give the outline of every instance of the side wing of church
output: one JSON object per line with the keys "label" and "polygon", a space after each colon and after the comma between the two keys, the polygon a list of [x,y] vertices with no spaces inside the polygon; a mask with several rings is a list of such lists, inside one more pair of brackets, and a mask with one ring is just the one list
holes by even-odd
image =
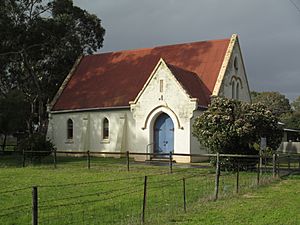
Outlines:
{"label": "side wing of church", "polygon": [[[230,39],[197,42],[157,47],[153,48],[122,51],[86,56],[78,60],[62,85],[49,107],[49,119],[48,138],[52,140],[58,150],[69,151],[86,151],[113,152],[128,151],[146,153],[185,153],[198,154],[206,152],[192,135],[192,125],[196,117],[206,110],[212,96],[222,96],[250,102],[250,93],[243,60],[237,35],[233,35]],[[178,161],[193,161],[190,157],[176,159]],[[136,160],[144,160],[149,158],[137,155]]]}

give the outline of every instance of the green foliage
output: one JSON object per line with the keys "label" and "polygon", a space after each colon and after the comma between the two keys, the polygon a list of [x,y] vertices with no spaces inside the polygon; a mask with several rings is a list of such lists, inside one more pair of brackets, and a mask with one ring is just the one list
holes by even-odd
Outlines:
{"label": "green foliage", "polygon": [[[41,128],[45,131],[47,123],[46,105],[52,99],[77,58],[83,54],[90,54],[102,47],[103,38],[105,31],[102,26],[100,19],[84,10],[74,6],[72,0],[52,0],[48,1],[42,0],[31,1],[25,0],[3,0],[0,5],[0,82],[0,93],[6,95],[10,89],[16,87],[21,90],[33,109],[36,113],[36,117]],[[35,118],[28,119],[31,123]]]}
{"label": "green foliage", "polygon": [[294,111],[296,112],[300,112],[300,96],[298,96],[291,104]]}
{"label": "green foliage", "polygon": [[46,156],[51,154],[55,149],[55,148],[52,142],[48,140],[47,140],[45,136],[40,134],[34,134],[21,141],[18,146],[18,150],[21,151],[35,151],[37,152],[32,152],[26,153],[26,155],[31,157],[38,158]]}
{"label": "green foliage", "polygon": [[266,106],[267,109],[271,111],[274,115],[279,117],[280,116],[286,113],[292,112],[291,111],[291,107],[289,103],[289,100],[283,95],[278,92],[251,92],[251,96],[253,104],[254,103],[260,103]]}
{"label": "green foliage", "polygon": [[299,96],[291,103],[292,109],[292,111],[288,113],[286,113],[280,116],[280,121],[284,123],[285,128],[296,129],[300,129],[300,96]]}
{"label": "green foliage", "polygon": [[0,134],[6,135],[10,135],[15,133],[19,131],[23,131],[26,127],[26,119],[30,113],[30,110],[28,102],[26,101],[24,96],[23,93],[17,90],[12,90],[4,97],[0,97]]}
{"label": "green foliage", "polygon": [[285,114],[282,116],[281,117],[281,122],[283,122],[284,123],[286,128],[295,129],[300,129],[300,111],[296,111],[291,113]]}
{"label": "green foliage", "polygon": [[257,148],[259,145],[261,137],[267,137],[267,146],[274,150],[277,149],[281,141],[282,135],[282,128],[279,127],[277,118],[263,105],[258,103],[254,104],[244,103],[239,101],[216,97],[213,100],[207,111],[203,112],[195,121],[193,125],[193,135],[196,136],[200,143],[209,149],[213,153],[217,152],[227,154],[229,153],[234,154],[257,154]]}

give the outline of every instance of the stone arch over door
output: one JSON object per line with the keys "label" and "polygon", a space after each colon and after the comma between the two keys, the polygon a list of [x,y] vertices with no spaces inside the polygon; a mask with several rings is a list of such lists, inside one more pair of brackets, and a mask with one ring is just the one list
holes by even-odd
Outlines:
{"label": "stone arch over door", "polygon": [[149,111],[143,119],[140,129],[144,132],[145,136],[145,141],[143,146],[141,147],[145,149],[147,153],[153,153],[155,152],[154,145],[154,125],[156,121],[157,118],[163,113],[167,114],[172,120],[172,121],[174,125],[174,148],[173,152],[176,152],[177,146],[178,144],[176,140],[177,140],[177,134],[179,130],[184,130],[184,128],[181,123],[180,119],[172,109],[167,106],[163,105],[159,105],[150,110]]}
{"label": "stone arch over door", "polygon": [[182,127],[179,119],[175,112],[168,107],[166,106],[158,106],[149,112],[145,119],[144,123],[142,127],[143,130],[153,126],[153,122],[161,113],[165,113],[169,115],[172,119],[172,120],[175,124],[176,128],[181,129],[183,129],[183,127]]}
{"label": "stone arch over door", "polygon": [[154,123],[153,129],[153,133],[154,153],[160,153],[167,154],[170,152],[174,152],[174,124],[171,117],[167,114],[165,113],[161,113],[156,119]]}

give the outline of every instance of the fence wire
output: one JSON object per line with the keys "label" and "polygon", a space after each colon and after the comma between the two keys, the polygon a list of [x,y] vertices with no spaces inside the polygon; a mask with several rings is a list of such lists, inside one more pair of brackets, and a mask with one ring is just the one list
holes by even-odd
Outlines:
{"label": "fence wire", "polygon": [[[236,194],[246,193],[250,189],[262,184],[267,184],[280,177],[288,175],[300,168],[300,156],[278,154],[276,158],[264,155],[260,161],[258,157],[227,157],[223,155],[220,158],[220,170],[218,178],[214,165],[217,161],[215,156],[211,156],[205,163],[180,164],[174,162],[171,166],[169,161],[159,163],[154,165],[129,161],[131,170],[127,171],[128,161],[123,158],[115,160],[95,157],[90,157],[90,170],[102,174],[111,174],[111,178],[95,180],[82,179],[78,182],[52,183],[44,182],[38,186],[39,200],[39,224],[141,224],[142,218],[146,224],[164,223],[173,219],[176,215],[190,210],[197,205],[216,198],[216,179],[218,179],[218,198],[227,198]],[[32,224],[31,186],[7,188],[0,190],[0,201],[5,203],[0,208],[0,224]],[[81,170],[86,169],[88,164],[86,156],[79,158],[57,158],[57,169]],[[45,169],[53,168],[53,156],[47,156],[38,162],[27,160],[25,165]],[[144,174],[149,178],[146,188],[146,203],[144,203]],[[143,214],[143,205],[146,207]]]}

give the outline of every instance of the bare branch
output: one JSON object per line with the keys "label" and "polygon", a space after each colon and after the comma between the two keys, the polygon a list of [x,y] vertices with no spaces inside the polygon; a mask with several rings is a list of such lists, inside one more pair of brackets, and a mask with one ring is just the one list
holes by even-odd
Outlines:
{"label": "bare branch", "polygon": [[48,6],[44,8],[44,9],[37,13],[35,13],[34,17],[31,19],[34,19],[44,13],[48,11],[51,13],[51,11],[49,11],[52,7],[53,6]]}
{"label": "bare branch", "polygon": [[44,43],[42,44],[34,44],[29,46],[24,49],[22,49],[19,51],[13,51],[2,53],[0,53],[0,56],[5,56],[13,54],[22,54],[24,51],[29,50],[36,47],[42,47],[47,45]]}
{"label": "bare branch", "polygon": [[2,53],[0,53],[0,56],[5,56],[13,54],[21,54],[23,50],[19,50],[21,51],[13,51]]}

